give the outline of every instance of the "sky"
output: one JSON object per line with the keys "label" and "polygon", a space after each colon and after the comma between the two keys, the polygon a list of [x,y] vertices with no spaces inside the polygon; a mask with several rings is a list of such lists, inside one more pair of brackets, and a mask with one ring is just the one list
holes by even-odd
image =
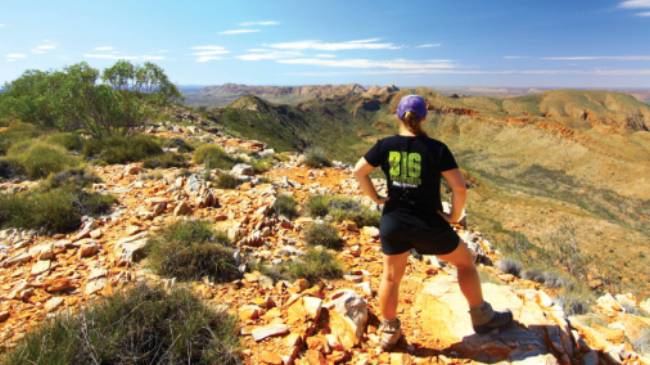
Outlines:
{"label": "sky", "polygon": [[351,83],[408,86],[557,87],[602,88],[650,88],[650,0],[411,0],[407,1],[359,0],[190,1],[146,0],[70,0],[28,1],[0,0],[0,82],[8,82],[30,69],[50,70],[83,61],[102,69],[122,58],[139,64],[149,60],[163,67],[173,82],[182,85],[211,85],[229,82],[262,85],[332,84]]}

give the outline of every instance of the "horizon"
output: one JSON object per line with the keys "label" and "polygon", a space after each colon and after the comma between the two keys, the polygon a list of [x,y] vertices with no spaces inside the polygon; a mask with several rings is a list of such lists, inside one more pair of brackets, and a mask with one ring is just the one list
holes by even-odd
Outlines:
{"label": "horizon", "polygon": [[316,3],[304,6],[286,0],[270,4],[257,0],[244,3],[213,3],[202,0],[185,5],[168,0],[133,3],[125,0],[87,3],[75,0],[53,3],[40,0],[29,4],[17,3],[5,4],[0,20],[0,83],[9,82],[30,69],[49,70],[84,61],[97,68],[103,68],[122,58],[139,64],[149,60],[163,67],[173,82],[182,86],[209,86],[227,83],[278,86],[341,84],[420,86],[436,88],[501,88],[650,89],[650,0],[603,0],[566,2],[557,0],[540,3],[525,3],[514,0],[495,2],[412,1],[409,5],[372,1]]}

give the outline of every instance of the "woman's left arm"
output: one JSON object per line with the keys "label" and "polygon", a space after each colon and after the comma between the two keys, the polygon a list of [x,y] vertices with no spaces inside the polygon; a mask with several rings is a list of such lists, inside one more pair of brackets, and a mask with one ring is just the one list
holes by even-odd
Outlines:
{"label": "woman's left arm", "polygon": [[354,172],[355,177],[359,184],[360,188],[363,193],[367,195],[378,205],[383,204],[387,199],[378,195],[373,183],[369,175],[375,167],[368,163],[364,157],[360,158],[355,167]]}

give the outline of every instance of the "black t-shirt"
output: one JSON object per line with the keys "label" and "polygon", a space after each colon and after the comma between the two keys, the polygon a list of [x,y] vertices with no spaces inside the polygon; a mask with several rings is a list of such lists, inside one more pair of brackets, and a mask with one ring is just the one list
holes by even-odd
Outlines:
{"label": "black t-shirt", "polygon": [[413,213],[418,215],[429,214],[434,214],[442,209],[440,194],[440,186],[441,172],[459,167],[446,144],[425,135],[410,136],[395,135],[381,139],[363,156],[367,162],[376,167],[380,165],[387,179],[388,193],[389,200],[384,208],[384,214],[396,210]]}

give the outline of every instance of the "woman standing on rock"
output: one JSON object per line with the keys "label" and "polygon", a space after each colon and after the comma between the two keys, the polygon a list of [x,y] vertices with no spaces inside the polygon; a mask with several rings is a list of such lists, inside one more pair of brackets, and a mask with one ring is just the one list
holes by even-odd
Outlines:
{"label": "woman standing on rock", "polygon": [[[381,139],[356,163],[355,174],[362,191],[378,204],[385,204],[380,223],[381,243],[384,256],[384,269],[379,291],[380,308],[382,317],[381,332],[381,345],[386,350],[391,349],[401,337],[400,321],[397,317],[399,285],[405,270],[410,250],[415,249],[420,255],[435,255],[456,267],[460,288],[470,307],[470,314],[475,332],[482,334],[512,323],[512,314],[508,312],[497,312],[483,299],[480,280],[472,255],[467,246],[452,229],[451,224],[457,224],[466,201],[466,184],[452,154],[445,144],[429,137],[422,129],[422,122],[426,119],[427,107],[424,99],[417,95],[406,95],[400,101],[396,111],[399,122],[399,134]],[[380,166],[386,176],[388,189],[388,198],[379,197],[369,175],[373,169]],[[440,193],[440,181],[442,175],[453,193],[451,214],[443,214]]]}

